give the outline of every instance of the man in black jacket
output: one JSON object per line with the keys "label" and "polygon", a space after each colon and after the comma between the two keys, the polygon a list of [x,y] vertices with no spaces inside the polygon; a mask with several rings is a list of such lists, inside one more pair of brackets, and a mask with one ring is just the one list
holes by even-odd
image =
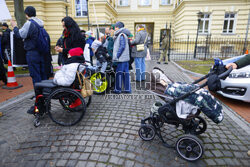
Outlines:
{"label": "man in black jacket", "polygon": [[1,41],[2,54],[4,58],[4,63],[7,64],[8,64],[8,60],[10,59],[10,33],[11,31],[8,26],[7,23],[3,23],[2,25],[3,33]]}

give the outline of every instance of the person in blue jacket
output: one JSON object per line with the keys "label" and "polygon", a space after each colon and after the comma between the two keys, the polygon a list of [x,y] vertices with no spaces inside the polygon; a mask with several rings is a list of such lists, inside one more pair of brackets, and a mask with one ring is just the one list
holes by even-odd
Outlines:
{"label": "person in blue jacket", "polygon": [[[115,90],[112,92],[117,94],[124,93],[131,93],[130,75],[129,72],[129,62],[130,58],[129,47],[128,37],[131,33],[126,29],[124,28],[124,24],[121,22],[117,22],[115,25],[114,43],[113,52],[113,62],[117,62],[116,74],[115,83]],[[124,89],[122,92],[122,84]]]}
{"label": "person in blue jacket", "polygon": [[43,27],[43,21],[37,18],[36,17],[36,9],[32,6],[27,6],[24,12],[25,12],[27,20],[27,21],[20,30],[19,27],[18,29],[16,22],[12,20],[11,22],[12,28],[13,26],[14,35],[18,38],[24,39],[24,48],[26,51],[26,58],[30,74],[31,78],[32,76],[33,86],[36,83],[46,79],[47,77],[45,73],[44,64],[44,59],[43,55],[40,54],[36,45],[37,41],[36,43],[39,34],[39,30],[36,26],[35,24],[30,21],[31,19],[37,23],[42,27]]}
{"label": "person in blue jacket", "polygon": [[94,42],[95,38],[93,37],[92,36],[91,31],[87,31],[85,34],[86,38],[86,44],[89,44],[90,53],[90,57],[91,65],[93,65],[93,58],[94,54],[91,47],[93,42]]}
{"label": "person in blue jacket", "polygon": [[[14,29],[13,28],[14,34],[17,38],[25,39],[24,40],[24,48],[26,51],[26,58],[29,70],[29,72],[33,82],[33,86],[35,86],[35,83],[40,82],[43,80],[47,79],[47,76],[45,72],[45,60],[44,55],[43,55],[38,51],[38,47],[36,45],[39,34],[39,29],[31,20],[35,21],[39,26],[43,27],[43,21],[37,18],[36,17],[36,9],[32,6],[27,6],[24,12],[25,12],[27,20],[23,27],[19,29],[15,21],[11,20],[11,24]],[[34,112],[34,106],[33,106],[26,112],[29,114],[33,114]]]}

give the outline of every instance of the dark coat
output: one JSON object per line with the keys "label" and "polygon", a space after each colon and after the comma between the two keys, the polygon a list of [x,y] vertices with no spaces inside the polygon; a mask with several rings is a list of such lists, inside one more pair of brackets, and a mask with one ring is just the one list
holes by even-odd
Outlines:
{"label": "dark coat", "polygon": [[238,69],[244,67],[248,65],[250,65],[250,54],[247,55],[235,62],[237,65],[237,67]]}
{"label": "dark coat", "polygon": [[0,80],[2,80],[6,85],[7,83],[7,79],[6,74],[7,70],[8,69],[4,68],[3,62],[1,56],[0,58]]}
{"label": "dark coat", "polygon": [[3,32],[2,38],[1,41],[2,49],[10,49],[10,34],[11,30],[9,28],[4,31]]}
{"label": "dark coat", "polygon": [[70,38],[68,37],[64,37],[63,40],[63,57],[67,59],[67,55],[70,49],[79,47],[83,49],[84,51],[85,43],[86,43],[84,39],[85,38],[78,38],[81,40],[70,40]]}
{"label": "dark coat", "polygon": [[101,45],[101,47],[100,45],[95,53],[95,55],[97,59],[100,63],[106,62],[107,61],[106,58],[107,52],[106,48]]}

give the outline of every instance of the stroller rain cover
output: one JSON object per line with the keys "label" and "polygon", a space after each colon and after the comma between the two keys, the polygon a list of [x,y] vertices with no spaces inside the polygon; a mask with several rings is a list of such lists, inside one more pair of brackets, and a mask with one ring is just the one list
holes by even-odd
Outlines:
{"label": "stroller rain cover", "polygon": [[[223,120],[224,116],[223,114],[223,110],[221,104],[210,94],[208,90],[201,88],[203,89],[200,89],[183,100],[200,108],[201,111],[214,122],[218,124],[219,123]],[[166,89],[164,93],[173,97],[178,97],[183,95],[199,87],[198,85],[194,84],[190,84],[178,82],[174,83],[170,83]]]}

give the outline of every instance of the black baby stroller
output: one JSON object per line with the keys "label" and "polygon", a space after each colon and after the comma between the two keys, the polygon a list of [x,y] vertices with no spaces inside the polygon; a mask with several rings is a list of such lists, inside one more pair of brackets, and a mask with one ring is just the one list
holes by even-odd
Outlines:
{"label": "black baby stroller", "polygon": [[[190,111],[184,118],[178,114],[177,109],[177,103],[188,98],[190,96],[198,92],[204,87],[208,85],[208,81],[200,85],[196,84],[206,79],[217,74],[217,67],[214,66],[210,73],[188,85],[194,85],[191,90],[184,94],[173,97],[165,94],[166,88],[171,86],[175,84],[169,79],[165,76],[163,71],[155,66],[151,76],[151,83],[150,87],[147,87],[149,92],[154,94],[161,98],[165,103],[156,102],[151,109],[150,116],[141,120],[141,126],[138,132],[141,139],[148,141],[153,140],[156,134],[167,148],[175,148],[178,154],[184,159],[190,161],[195,161],[202,157],[204,151],[202,141],[195,135],[200,135],[206,131],[207,125],[206,121],[200,116],[201,110],[209,117],[211,113],[206,114],[203,110],[205,108],[196,108],[191,104],[189,104],[194,111]],[[161,133],[161,129],[165,123],[177,126],[182,125],[182,130],[186,133],[180,136],[175,143],[175,147],[168,144],[163,138]],[[232,67],[230,69],[219,75],[217,75],[217,79],[223,78],[228,75],[232,71]],[[224,118],[222,113],[222,119],[220,116],[220,122]],[[218,119],[217,122],[215,120],[214,122],[219,123]],[[154,73],[154,70],[159,72]],[[165,79],[163,78],[161,77],[166,77]],[[188,105],[187,103],[183,105]],[[197,97],[200,98],[200,96]]]}

